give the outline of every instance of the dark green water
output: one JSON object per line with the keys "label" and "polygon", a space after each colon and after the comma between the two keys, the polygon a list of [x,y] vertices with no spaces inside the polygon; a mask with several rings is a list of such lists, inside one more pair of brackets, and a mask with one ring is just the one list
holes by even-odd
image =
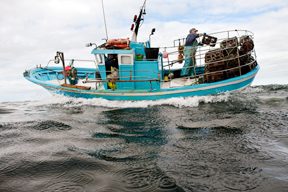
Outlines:
{"label": "dark green water", "polygon": [[226,94],[215,96],[170,99],[159,101],[127,102],[111,101],[99,99],[87,100],[55,96],[42,101],[8,102],[0,104],[0,192],[11,191],[73,191],[101,192],[144,191],[157,191],[161,192],[184,191],[288,191],[288,85],[269,85],[250,88],[239,94]]}

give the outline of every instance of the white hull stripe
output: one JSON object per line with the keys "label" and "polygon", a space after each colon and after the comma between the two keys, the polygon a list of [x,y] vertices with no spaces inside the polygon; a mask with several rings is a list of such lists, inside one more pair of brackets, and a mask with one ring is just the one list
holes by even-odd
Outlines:
{"label": "white hull stripe", "polygon": [[[217,88],[227,86],[240,83],[250,79],[254,77],[257,73],[253,74],[253,75],[243,79],[235,81],[222,84],[213,85],[211,86],[191,89],[179,90],[169,91],[157,92],[139,93],[110,93],[92,92],[83,92],[79,91],[71,90],[60,88],[60,91],[61,90],[69,92],[88,94],[96,95],[115,96],[151,96],[166,95],[182,93],[193,92],[198,91],[202,91]],[[41,85],[44,87],[55,89],[59,89],[59,88],[55,88],[47,86]],[[230,90],[233,91],[237,91],[235,90]],[[250,85],[249,83],[248,87]],[[246,85],[245,88],[247,87]]]}
{"label": "white hull stripe", "polygon": [[237,93],[240,92],[244,90],[250,86],[251,86],[252,83],[251,83],[247,85],[246,86],[239,89],[237,89],[229,92],[233,93]]}

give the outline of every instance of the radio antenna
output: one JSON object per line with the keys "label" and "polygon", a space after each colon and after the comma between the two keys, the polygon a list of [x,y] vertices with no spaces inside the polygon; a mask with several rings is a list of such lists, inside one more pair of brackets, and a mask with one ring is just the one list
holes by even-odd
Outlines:
{"label": "radio antenna", "polygon": [[108,41],[108,34],[107,29],[105,16],[104,7],[103,0],[102,1],[102,6],[104,19],[105,26],[106,32],[106,41]]}
{"label": "radio antenna", "polygon": [[[140,27],[140,22],[143,20],[142,15],[145,15],[146,13],[145,8],[146,0],[145,0],[143,5],[140,10],[139,16],[137,16],[139,17],[135,16],[136,21],[135,19],[134,21],[136,25],[135,29],[133,33],[132,39],[130,40],[135,41],[137,42],[137,39],[138,31]],[[131,29],[132,31],[132,28]]]}

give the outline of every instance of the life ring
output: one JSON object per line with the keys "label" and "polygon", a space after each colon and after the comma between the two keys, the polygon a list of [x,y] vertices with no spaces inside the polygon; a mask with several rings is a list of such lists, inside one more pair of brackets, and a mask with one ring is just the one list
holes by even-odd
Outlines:
{"label": "life ring", "polygon": [[129,43],[130,43],[130,41],[126,39],[111,39],[110,41],[109,39],[106,45],[106,46],[113,45],[118,48],[127,48]]}

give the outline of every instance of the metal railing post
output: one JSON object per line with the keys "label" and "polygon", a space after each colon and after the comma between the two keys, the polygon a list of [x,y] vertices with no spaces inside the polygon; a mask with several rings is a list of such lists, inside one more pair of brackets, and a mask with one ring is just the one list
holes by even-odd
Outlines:
{"label": "metal railing post", "polygon": [[237,50],[238,64],[239,68],[239,72],[240,76],[242,76],[241,67],[239,53],[238,44],[238,40],[237,38],[236,46]]}

